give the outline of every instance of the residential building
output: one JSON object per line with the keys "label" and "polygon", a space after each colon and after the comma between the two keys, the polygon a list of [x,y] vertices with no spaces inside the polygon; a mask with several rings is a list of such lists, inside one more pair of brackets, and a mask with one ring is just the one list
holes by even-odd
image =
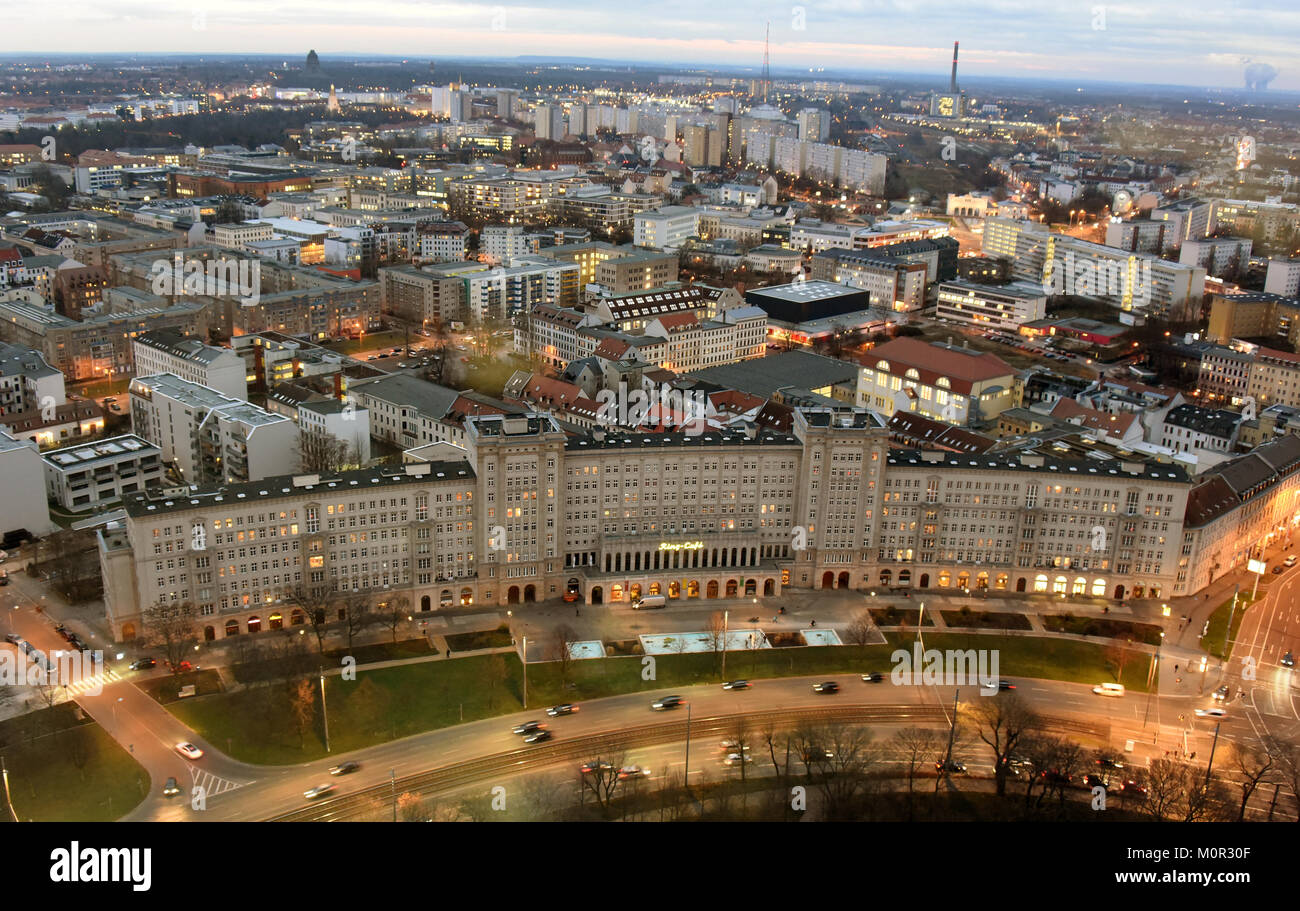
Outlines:
{"label": "residential building", "polygon": [[47,451],[43,453],[46,492],[50,501],[69,511],[86,511],[117,502],[127,494],[159,487],[165,480],[165,471],[159,448],[132,434]]}

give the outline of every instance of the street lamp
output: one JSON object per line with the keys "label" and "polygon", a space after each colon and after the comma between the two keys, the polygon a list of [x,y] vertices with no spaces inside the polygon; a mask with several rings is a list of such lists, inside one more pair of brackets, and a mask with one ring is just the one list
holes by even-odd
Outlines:
{"label": "street lamp", "polygon": [[325,683],[323,672],[323,668],[320,668],[319,676],[322,704],[322,711],[327,753],[331,752],[328,727],[328,722]]}

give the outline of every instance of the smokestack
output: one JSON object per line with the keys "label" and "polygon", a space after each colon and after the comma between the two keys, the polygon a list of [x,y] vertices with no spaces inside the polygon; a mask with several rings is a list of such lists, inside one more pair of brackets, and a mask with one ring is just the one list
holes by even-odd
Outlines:
{"label": "smokestack", "polygon": [[957,72],[958,52],[959,42],[954,42],[954,47],[950,85],[950,92],[955,93],[958,91],[957,82]]}

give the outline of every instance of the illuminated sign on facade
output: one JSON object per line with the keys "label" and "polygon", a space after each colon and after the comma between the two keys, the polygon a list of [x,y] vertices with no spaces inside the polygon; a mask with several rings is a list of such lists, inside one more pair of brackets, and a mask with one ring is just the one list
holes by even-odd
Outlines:
{"label": "illuminated sign on facade", "polygon": [[658,551],[680,551],[699,550],[703,549],[704,545],[703,541],[692,541],[688,542],[678,543],[661,542],[658,547]]}

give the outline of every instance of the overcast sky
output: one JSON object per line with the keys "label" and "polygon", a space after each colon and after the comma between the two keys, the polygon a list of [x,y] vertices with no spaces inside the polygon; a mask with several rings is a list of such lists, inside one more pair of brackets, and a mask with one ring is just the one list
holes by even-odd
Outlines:
{"label": "overcast sky", "polygon": [[331,54],[400,54],[414,57],[547,55],[687,63],[761,64],[765,22],[771,22],[771,59],[774,70],[823,66],[934,74],[938,83],[946,80],[953,39],[962,41],[961,73],[971,76],[1032,76],[1241,87],[1247,62],[1267,63],[1279,71],[1271,88],[1300,90],[1300,0],[1150,0],[1104,3],[1087,0],[805,0],[795,4],[744,0],[656,0],[633,5],[629,0],[465,3],[428,0],[241,0],[156,2],[141,0],[71,0],[65,3],[8,3],[0,52],[112,52],[272,53],[297,61],[312,47],[326,60]]}

